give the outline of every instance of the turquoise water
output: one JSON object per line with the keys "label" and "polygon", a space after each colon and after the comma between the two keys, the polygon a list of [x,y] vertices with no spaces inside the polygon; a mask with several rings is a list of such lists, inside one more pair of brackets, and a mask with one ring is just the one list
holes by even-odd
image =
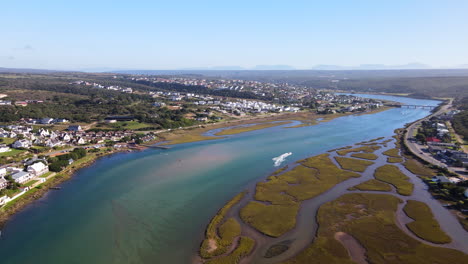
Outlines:
{"label": "turquoise water", "polygon": [[[203,231],[210,219],[222,205],[234,195],[275,170],[273,158],[287,152],[293,152],[282,165],[335,148],[378,137],[393,135],[393,130],[429,114],[429,110],[417,109],[393,109],[376,114],[344,117],[314,126],[289,129],[279,127],[249,132],[218,140],[177,145],[168,150],[148,150],[136,153],[122,153],[100,159],[92,166],[79,171],[71,180],[61,185],[62,189],[58,191],[51,191],[12,218],[2,231],[0,242],[1,263],[12,264],[44,263],[51,264],[75,263],[100,264],[129,263],[191,263],[203,236]],[[437,105],[438,101],[385,96],[386,99],[412,104],[427,105]]]}

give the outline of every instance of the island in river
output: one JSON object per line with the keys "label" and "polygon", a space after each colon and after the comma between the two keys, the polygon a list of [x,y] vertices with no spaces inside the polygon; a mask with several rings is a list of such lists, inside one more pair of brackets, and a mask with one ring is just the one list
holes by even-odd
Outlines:
{"label": "island in river", "polygon": [[[374,138],[392,136],[395,129],[428,115],[429,111],[425,109],[404,110],[396,108],[374,114],[355,116],[346,116],[312,126],[284,129],[295,124],[284,125],[232,135],[218,139],[174,145],[168,150],[150,149],[140,152],[117,154],[100,159],[91,166],[78,171],[72,179],[62,184],[60,191],[50,192],[11,218],[4,227],[0,241],[0,253],[3,257],[2,263],[12,264],[21,263],[105,263],[192,263],[204,237],[205,229],[210,220],[223,205],[245,189],[276,170],[272,158],[291,152],[281,166],[338,148]],[[386,97],[386,99],[417,105],[437,105],[439,101]],[[361,178],[350,178],[347,182]]]}

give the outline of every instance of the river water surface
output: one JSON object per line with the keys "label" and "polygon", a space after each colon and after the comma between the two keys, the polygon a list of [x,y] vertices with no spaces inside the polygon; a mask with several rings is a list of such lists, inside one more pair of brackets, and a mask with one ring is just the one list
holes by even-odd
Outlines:
{"label": "river water surface", "polygon": [[[69,181],[61,185],[61,190],[51,191],[12,218],[3,229],[0,241],[0,255],[4,264],[18,264],[41,263],[53,264],[74,263],[102,264],[133,263],[161,263],[178,264],[191,263],[202,239],[204,230],[211,218],[225,202],[254,182],[264,178],[275,170],[273,158],[288,152],[293,152],[282,165],[336,148],[383,136],[391,136],[395,129],[430,114],[426,109],[391,109],[377,114],[343,117],[313,126],[289,129],[278,127],[244,133],[217,140],[177,145],[168,150],[152,149],[135,153],[122,153],[100,159],[93,165],[80,171]],[[439,101],[386,96],[378,98],[416,105],[437,105]]]}

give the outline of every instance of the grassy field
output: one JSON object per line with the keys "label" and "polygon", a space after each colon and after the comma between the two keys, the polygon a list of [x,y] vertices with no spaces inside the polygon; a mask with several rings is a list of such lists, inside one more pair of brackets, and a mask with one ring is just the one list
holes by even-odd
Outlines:
{"label": "grassy field", "polygon": [[381,148],[381,146],[377,146],[374,145],[370,146],[364,146],[356,148],[348,149],[341,150],[337,151],[338,154],[342,156],[349,154],[347,153],[357,152],[361,152],[372,153]]}
{"label": "grassy field", "polygon": [[12,149],[10,151],[6,152],[0,153],[0,157],[9,157],[18,155],[22,153],[26,152],[26,150]]}
{"label": "grassy field", "polygon": [[323,154],[299,161],[299,165],[292,169],[278,176],[272,176],[268,177],[267,181],[257,183],[255,195],[255,200],[272,203],[267,205],[259,202],[251,202],[241,210],[241,218],[248,223],[261,232],[271,236],[278,236],[294,227],[295,224],[297,211],[300,201],[310,199],[328,190],[337,184],[352,177],[360,177],[360,174],[340,169],[331,161],[328,154]]}
{"label": "grassy field", "polygon": [[411,173],[418,175],[425,176],[433,176],[438,174],[434,171],[426,167],[420,163],[412,159],[407,159],[403,164],[407,170],[408,169]]}
{"label": "grassy field", "polygon": [[426,240],[433,243],[441,244],[450,243],[451,239],[446,233],[442,231],[439,224],[436,219],[433,218],[433,215],[430,209],[425,203],[418,201],[412,200],[408,200],[404,208],[404,212],[408,215],[408,217],[412,218],[414,221],[407,224],[406,225],[414,234],[422,239]]}
{"label": "grassy field", "polygon": [[299,208],[299,204],[277,205],[267,205],[253,200],[240,210],[240,215],[243,221],[250,225],[264,234],[274,237],[278,237],[295,227],[296,218]]}
{"label": "grassy field", "polygon": [[228,211],[244,197],[246,193],[242,192],[229,201],[225,206],[221,208],[218,212],[213,218],[209,224],[205,232],[205,239],[202,243],[200,250],[200,256],[204,258],[209,258],[220,255],[226,253],[226,252],[232,243],[234,238],[235,237],[240,235],[240,227],[239,223],[235,220],[230,218],[223,223],[224,218]]}
{"label": "grassy field", "polygon": [[120,121],[122,122],[110,123],[112,124],[107,124],[108,127],[116,129],[124,129],[135,130],[145,128],[153,129],[151,124],[143,123],[136,121]]}
{"label": "grassy field", "polygon": [[372,179],[367,181],[350,188],[348,189],[351,190],[370,191],[377,191],[390,192],[392,189],[390,185],[381,181],[374,179]]}
{"label": "grassy field", "polygon": [[395,148],[391,149],[390,149],[382,153],[387,156],[396,158],[400,158],[399,151],[399,149]]}
{"label": "grassy field", "polygon": [[399,163],[403,162],[403,158],[397,157],[388,157],[387,160],[388,163]]}
{"label": "grassy field", "polygon": [[30,180],[32,181],[29,181],[23,185],[26,187],[29,187],[33,185],[34,184],[40,180]]}
{"label": "grassy field", "polygon": [[370,161],[363,160],[350,158],[342,157],[335,157],[335,159],[343,169],[349,170],[357,172],[364,172],[366,168],[374,163]]}
{"label": "grassy field", "polygon": [[189,132],[180,137],[178,134],[166,134],[164,135],[164,139],[169,141],[162,144],[160,145],[170,145],[186,143],[202,141],[206,140],[210,140],[221,139],[218,137],[213,137],[205,136],[198,134]]}
{"label": "grassy field", "polygon": [[252,131],[268,128],[287,124],[292,122],[286,121],[283,122],[268,123],[264,123],[258,124],[253,125],[237,127],[225,129],[215,134],[217,136],[221,136],[237,134]]}
{"label": "grassy field", "polygon": [[375,160],[379,157],[378,156],[372,153],[355,153],[351,155],[352,157],[364,159],[371,160]]}
{"label": "grassy field", "polygon": [[248,237],[242,237],[241,236],[238,244],[235,250],[228,255],[215,258],[209,260],[204,263],[208,264],[236,264],[240,262],[240,261],[243,257],[248,255],[252,250],[254,248],[255,242],[254,240]]}
{"label": "grassy field", "polygon": [[0,144],[4,144],[9,145],[15,142],[16,140],[16,138],[10,138],[0,137]]}
{"label": "grassy field", "polygon": [[351,260],[345,247],[333,237],[338,232],[343,232],[351,236],[359,242],[366,250],[365,255],[369,263],[378,264],[396,264],[447,263],[468,264],[468,257],[464,253],[451,249],[429,246],[418,241],[405,234],[395,223],[395,212],[401,200],[391,195],[377,194],[346,194],[336,200],[322,205],[319,210],[317,218],[319,227],[316,239],[309,247],[291,259],[282,263],[289,264],[318,263],[326,264],[331,263],[349,264],[356,263]]}
{"label": "grassy field", "polygon": [[374,177],[379,180],[390,184],[396,187],[399,194],[408,196],[412,194],[414,187],[412,183],[408,181],[410,179],[406,175],[401,172],[396,166],[392,165],[385,165],[376,169],[375,174],[374,172]]}

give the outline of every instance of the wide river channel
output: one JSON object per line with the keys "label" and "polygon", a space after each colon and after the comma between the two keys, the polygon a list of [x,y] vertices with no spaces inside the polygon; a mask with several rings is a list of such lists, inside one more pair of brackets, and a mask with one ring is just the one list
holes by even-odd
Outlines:
{"label": "wide river channel", "polygon": [[[116,154],[99,160],[91,166],[81,170],[70,180],[61,185],[61,190],[51,190],[42,198],[31,204],[10,219],[2,231],[0,239],[0,262],[4,264],[30,264],[34,263],[61,264],[80,264],[157,263],[180,264],[191,263],[203,237],[204,230],[211,218],[225,202],[254,182],[263,179],[275,170],[273,158],[287,152],[293,152],[281,166],[328,150],[379,137],[392,135],[394,130],[429,114],[429,110],[396,108],[374,114],[342,117],[310,127],[290,128],[277,127],[235,135],[216,140],[176,145],[167,150],[150,149],[141,152]],[[357,95],[395,101],[413,105],[438,105],[439,101],[375,95]]]}

